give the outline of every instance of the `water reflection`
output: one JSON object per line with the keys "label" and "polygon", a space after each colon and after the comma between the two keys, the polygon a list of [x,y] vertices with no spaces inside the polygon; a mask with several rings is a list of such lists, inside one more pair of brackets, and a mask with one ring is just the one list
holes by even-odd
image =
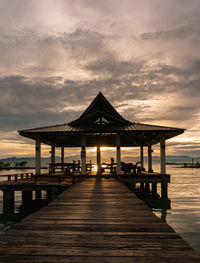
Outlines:
{"label": "water reflection", "polygon": [[14,210],[12,214],[8,215],[3,214],[3,207],[2,202],[3,204],[3,198],[2,191],[0,191],[0,234],[2,233],[10,227],[15,223],[19,222],[26,216],[38,210],[42,207],[48,204],[49,200],[46,199],[46,191],[41,191],[41,199],[37,200],[35,191],[33,191],[33,195],[31,201],[27,203],[23,201],[22,195],[22,191],[14,191]]}
{"label": "water reflection", "polygon": [[172,209],[171,208],[171,201],[168,197],[167,192],[168,194],[168,184],[166,183],[161,184],[153,183],[139,183],[135,188],[131,190],[136,193],[137,196],[141,199],[151,208],[154,213],[155,211],[160,213],[160,217],[163,222],[166,222],[166,217],[168,213],[168,210]]}

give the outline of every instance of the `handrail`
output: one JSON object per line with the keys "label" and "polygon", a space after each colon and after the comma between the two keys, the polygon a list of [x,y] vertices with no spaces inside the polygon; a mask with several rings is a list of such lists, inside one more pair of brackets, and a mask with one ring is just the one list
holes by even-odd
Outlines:
{"label": "handrail", "polygon": [[12,174],[0,175],[0,177],[7,177],[7,180],[10,181],[11,181],[12,177],[14,177],[14,181],[17,182],[18,179],[28,179],[33,177],[34,176],[33,173],[21,173],[19,174]]}

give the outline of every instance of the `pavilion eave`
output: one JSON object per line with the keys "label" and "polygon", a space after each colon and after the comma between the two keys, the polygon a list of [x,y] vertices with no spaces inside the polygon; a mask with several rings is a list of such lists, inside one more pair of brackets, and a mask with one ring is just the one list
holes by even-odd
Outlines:
{"label": "pavilion eave", "polygon": [[99,145],[112,147],[116,147],[116,134],[120,134],[121,138],[121,146],[124,147],[146,146],[150,143],[152,144],[156,144],[160,142],[161,138],[165,140],[169,139],[178,135],[185,131],[182,129],[176,129],[178,130],[158,131],[121,131],[115,132],[117,131],[107,132],[87,132],[82,131],[76,132],[31,132],[19,131],[20,135],[35,140],[39,140],[43,143],[50,145],[54,145],[58,147],[62,146],[67,147],[80,147],[81,141],[81,136],[84,135],[86,136],[86,147],[93,147]]}

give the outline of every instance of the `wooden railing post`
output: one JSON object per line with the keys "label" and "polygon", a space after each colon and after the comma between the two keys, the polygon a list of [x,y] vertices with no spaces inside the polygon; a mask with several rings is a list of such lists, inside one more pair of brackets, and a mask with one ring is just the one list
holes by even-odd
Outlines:
{"label": "wooden railing post", "polygon": [[30,205],[32,201],[32,191],[22,191],[22,205],[26,207],[30,206]]}
{"label": "wooden railing post", "polygon": [[86,137],[87,136],[83,135],[81,137],[81,173],[82,175],[86,175]]}
{"label": "wooden railing post", "polygon": [[41,142],[38,140],[36,140],[35,143],[35,172],[37,176],[39,176],[41,172]]}
{"label": "wooden railing post", "polygon": [[121,146],[120,138],[120,134],[117,134],[116,137],[116,161],[117,159],[116,171],[117,175],[120,175],[121,173],[121,153],[120,144]]}
{"label": "wooden railing post", "polygon": [[157,183],[153,182],[152,185],[152,194],[153,196],[157,196]]}
{"label": "wooden railing post", "polygon": [[58,179],[58,183],[61,183],[61,176],[59,174]]}
{"label": "wooden railing post", "polygon": [[161,183],[161,198],[163,199],[167,199],[168,197],[168,184],[166,183]]}
{"label": "wooden railing post", "polygon": [[35,191],[36,199],[37,201],[41,201],[42,197],[41,190],[37,190]]}
{"label": "wooden railing post", "polygon": [[148,172],[153,173],[152,164],[152,146],[150,142],[148,144]]}
{"label": "wooden railing post", "polygon": [[18,176],[19,175],[15,174],[15,182],[17,182]]}
{"label": "wooden railing post", "polygon": [[75,184],[76,181],[74,176],[72,176],[72,184]]}
{"label": "wooden railing post", "polygon": [[162,139],[160,142],[160,173],[163,175],[167,174],[166,173],[166,160],[165,145],[165,140]]}

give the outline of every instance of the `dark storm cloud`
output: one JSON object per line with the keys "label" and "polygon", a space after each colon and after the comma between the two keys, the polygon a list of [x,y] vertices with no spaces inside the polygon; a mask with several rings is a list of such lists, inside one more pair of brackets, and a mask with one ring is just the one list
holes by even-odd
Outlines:
{"label": "dark storm cloud", "polygon": [[[155,96],[167,96],[167,94],[181,94],[182,99],[186,95],[193,96],[198,95],[199,87],[199,74],[200,63],[198,58],[191,59],[183,68],[175,64],[171,65],[161,62],[151,66],[151,57],[145,58],[146,57],[123,60],[114,51],[107,46],[110,41],[120,40],[120,37],[103,35],[91,30],[84,30],[79,28],[71,33],[64,33],[57,36],[52,35],[43,37],[35,36],[26,31],[22,33],[13,40],[14,44],[13,47],[24,44],[24,49],[28,48],[30,42],[32,42],[31,47],[34,46],[40,50],[33,55],[40,60],[40,52],[49,46],[49,50],[46,54],[48,61],[52,47],[63,48],[65,52],[64,55],[69,54],[71,61],[84,61],[78,65],[81,69],[92,74],[95,78],[87,80],[64,79],[64,77],[58,76],[33,78],[19,75],[14,76],[2,77],[0,81],[1,105],[1,119],[2,127],[7,127],[19,129],[29,126],[45,125],[50,123],[70,121],[82,111],[74,112],[73,105],[88,104],[96,95],[101,90],[111,101],[115,106],[124,101],[131,100],[148,100]],[[200,110],[196,107],[185,105],[171,105],[170,109],[163,113],[150,116],[145,116],[145,121],[157,121],[165,119],[177,121],[175,119],[183,120],[188,118]],[[123,112],[129,119],[140,121],[136,116],[148,111],[150,106],[140,106],[132,104]],[[162,39],[160,32],[156,38]],[[67,112],[61,109],[69,107]],[[155,54],[156,57],[159,61],[159,54]],[[4,41],[9,43],[9,38]],[[38,71],[41,67],[36,67]]]}
{"label": "dark storm cloud", "polygon": [[146,40],[154,40],[158,39],[159,40],[161,39],[165,41],[165,40],[167,41],[171,39],[178,39],[182,41],[184,41],[187,37],[191,38],[195,41],[198,41],[199,43],[200,37],[200,29],[199,25],[186,25],[174,29],[172,30],[166,31],[152,32],[144,33],[140,35],[141,39]]}
{"label": "dark storm cloud", "polygon": [[1,123],[1,129],[6,129],[6,127],[12,130],[20,129],[24,127],[28,127],[36,125],[47,124],[63,121],[67,118],[63,113],[59,113],[59,108],[67,105],[67,100],[65,101],[66,97],[67,96],[63,97],[63,90],[56,90],[52,84],[52,78],[50,86],[47,81],[32,81],[28,80],[23,77],[19,76],[11,76],[0,79],[0,105],[1,117],[0,115]]}
{"label": "dark storm cloud", "polygon": [[124,74],[127,78],[127,76],[132,75],[139,74],[139,72],[142,67],[142,62],[137,62],[121,61],[116,59],[114,55],[110,56],[111,57],[105,56],[103,59],[99,60],[96,61],[90,64],[85,67],[86,70],[89,70],[96,74],[102,74],[114,77],[121,76],[121,78]]}

